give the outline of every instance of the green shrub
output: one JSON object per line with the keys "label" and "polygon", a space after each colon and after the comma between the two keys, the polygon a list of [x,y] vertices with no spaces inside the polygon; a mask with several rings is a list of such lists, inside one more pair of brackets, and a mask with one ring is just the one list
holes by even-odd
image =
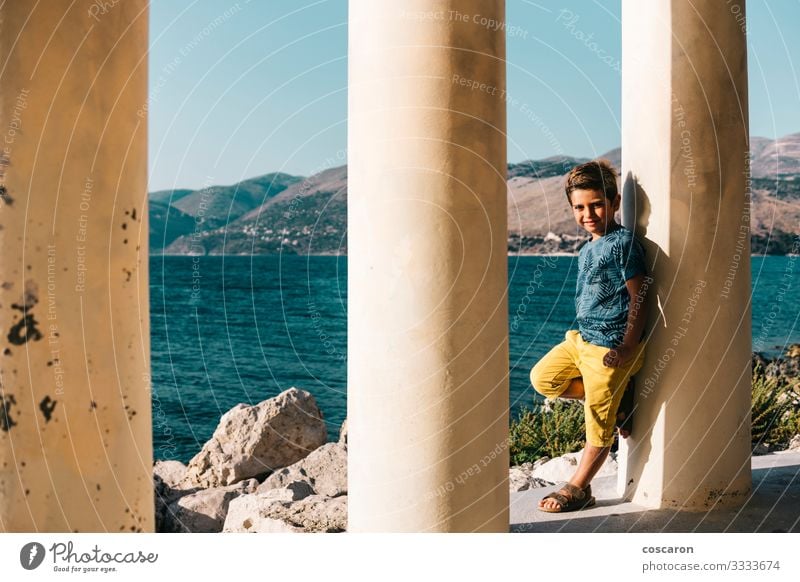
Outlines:
{"label": "green shrub", "polygon": [[767,376],[759,363],[753,368],[751,419],[752,443],[753,447],[761,443],[780,448],[786,445],[792,437],[800,431],[800,413],[793,401],[793,393],[787,384],[775,377]]}
{"label": "green shrub", "polygon": [[[582,449],[585,443],[584,415],[582,402],[561,399],[553,402],[549,412],[539,407],[535,410],[524,408],[518,418],[511,423],[509,444],[511,466],[533,461],[546,456],[552,458]],[[761,443],[777,448],[784,448],[794,435],[800,433],[800,409],[795,402],[796,396],[788,383],[781,379],[766,375],[761,365],[757,363],[753,370],[751,419],[753,447]]]}
{"label": "green shrub", "polygon": [[518,418],[511,423],[509,444],[511,466],[527,462],[531,462],[546,456],[552,458],[582,449],[585,443],[584,415],[582,402],[557,400],[552,403],[551,411],[523,409]]}

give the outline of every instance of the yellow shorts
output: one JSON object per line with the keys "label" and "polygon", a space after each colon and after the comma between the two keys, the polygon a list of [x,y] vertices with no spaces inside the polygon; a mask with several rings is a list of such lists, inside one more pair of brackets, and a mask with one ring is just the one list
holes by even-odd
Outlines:
{"label": "yellow shorts", "polygon": [[585,391],[584,409],[585,413],[587,443],[600,447],[610,446],[614,439],[616,415],[623,393],[631,376],[638,372],[643,363],[645,343],[640,343],[633,357],[622,368],[606,367],[603,362],[604,356],[609,352],[609,348],[585,342],[577,330],[568,330],[565,335],[565,341],[551,349],[532,369],[530,375],[532,385],[536,391],[548,398],[557,398],[564,392],[574,378],[582,377]]}

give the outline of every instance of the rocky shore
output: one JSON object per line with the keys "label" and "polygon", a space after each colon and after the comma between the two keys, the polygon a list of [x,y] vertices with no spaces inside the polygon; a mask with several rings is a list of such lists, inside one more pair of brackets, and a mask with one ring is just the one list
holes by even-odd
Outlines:
{"label": "rocky shore", "polygon": [[[327,432],[322,413],[310,392],[291,387],[277,396],[252,406],[239,404],[224,414],[211,438],[187,465],[176,461],[157,461],[154,466],[156,532],[200,533],[229,532],[345,532],[347,527],[347,420],[342,424],[338,441],[327,443]],[[545,458],[509,468],[509,486],[511,492],[549,486],[568,480],[576,469],[581,453],[576,451],[553,459]],[[754,363],[760,363],[768,375],[779,377],[795,389],[800,388],[797,371],[800,360],[800,345],[795,344],[787,350],[786,357],[768,360],[754,353]],[[617,473],[616,455],[611,453],[597,476],[611,476]],[[800,433],[779,449],[800,451]],[[753,454],[775,453],[774,449],[756,449]]]}
{"label": "rocky shore", "polygon": [[157,461],[154,467],[157,532],[340,532],[346,530],[347,508],[347,422],[342,425],[338,442],[327,442],[327,431],[321,412],[310,392],[291,388],[272,398],[252,406],[240,404],[224,414],[211,438],[187,465],[174,461]]}

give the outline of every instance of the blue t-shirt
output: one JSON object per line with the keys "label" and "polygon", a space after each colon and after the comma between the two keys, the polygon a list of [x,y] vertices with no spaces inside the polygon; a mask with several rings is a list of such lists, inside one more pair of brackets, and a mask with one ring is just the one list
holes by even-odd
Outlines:
{"label": "blue t-shirt", "polygon": [[580,250],[578,260],[578,271],[575,302],[579,331],[584,341],[597,345],[613,348],[620,344],[624,337],[630,299],[625,281],[641,273],[647,274],[644,250],[631,231],[621,225],[615,224],[601,238],[586,243]]}

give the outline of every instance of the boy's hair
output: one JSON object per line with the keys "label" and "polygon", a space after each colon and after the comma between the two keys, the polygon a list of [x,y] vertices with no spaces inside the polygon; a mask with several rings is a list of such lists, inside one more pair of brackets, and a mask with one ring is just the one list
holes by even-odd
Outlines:
{"label": "boy's hair", "polygon": [[607,199],[613,200],[618,195],[617,180],[617,172],[608,160],[604,159],[598,159],[577,166],[572,169],[567,176],[566,180],[565,189],[568,200],[571,202],[571,192],[578,189],[595,190],[601,191]]}

